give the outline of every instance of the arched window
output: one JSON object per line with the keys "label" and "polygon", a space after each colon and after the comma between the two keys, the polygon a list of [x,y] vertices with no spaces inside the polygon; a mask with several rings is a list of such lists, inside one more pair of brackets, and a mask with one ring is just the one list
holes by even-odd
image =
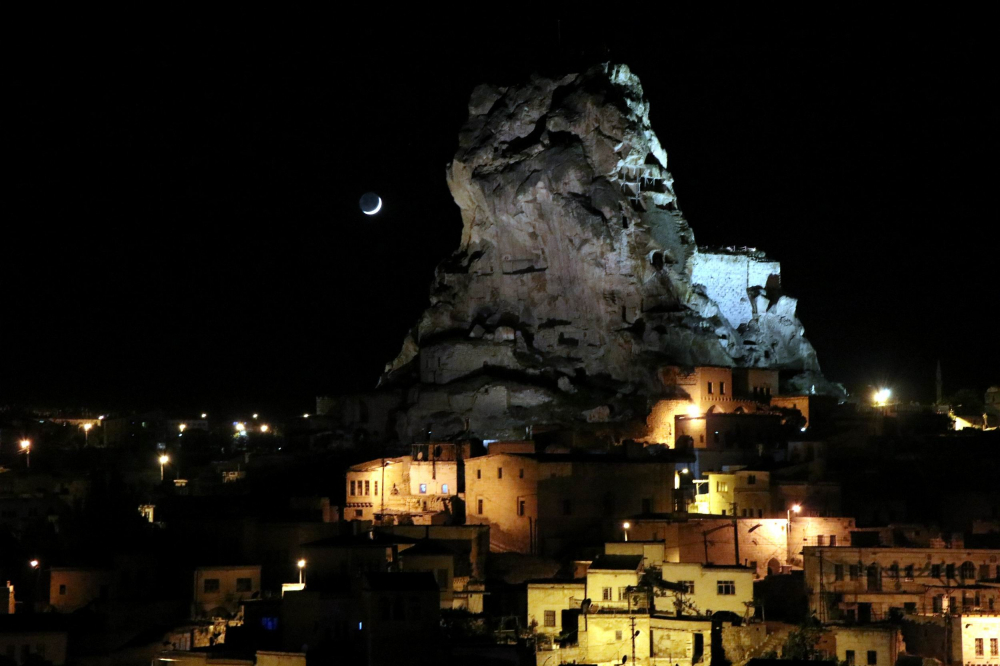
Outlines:
{"label": "arched window", "polygon": [[975,580],[976,570],[975,565],[970,561],[965,561],[961,566],[960,575],[963,580]]}

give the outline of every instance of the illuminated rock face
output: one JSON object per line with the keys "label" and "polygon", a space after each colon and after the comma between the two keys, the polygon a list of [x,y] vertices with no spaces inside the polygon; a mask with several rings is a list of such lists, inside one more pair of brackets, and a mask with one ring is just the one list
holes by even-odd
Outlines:
{"label": "illuminated rock face", "polygon": [[464,220],[460,248],[438,267],[431,291],[431,304],[405,341],[400,355],[386,367],[383,385],[410,384],[410,406],[398,427],[408,439],[431,430],[433,437],[454,435],[466,429],[481,437],[511,437],[531,424],[643,418],[650,403],[665,393],[657,371],[663,365],[772,367],[809,373],[807,384],[822,381],[814,352],[794,315],[795,300],[780,295],[779,265],[751,252],[699,252],[691,229],[678,208],[665,152],[648,121],[649,108],[638,80],[625,66],[606,65],[559,79],[535,78],[519,87],[478,86],[472,94],[457,153],[447,172],[448,184]]}

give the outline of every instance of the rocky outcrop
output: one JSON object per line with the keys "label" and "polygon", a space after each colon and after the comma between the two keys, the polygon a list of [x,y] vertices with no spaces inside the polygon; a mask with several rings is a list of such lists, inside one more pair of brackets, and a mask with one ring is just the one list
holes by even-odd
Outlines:
{"label": "rocky outcrop", "polygon": [[665,393],[657,371],[664,365],[705,365],[769,367],[821,376],[815,354],[795,316],[795,300],[781,294],[778,264],[748,250],[699,251],[692,230],[677,205],[666,154],[649,122],[649,109],[638,80],[624,65],[604,65],[558,79],[536,77],[520,87],[479,86],[472,94],[457,153],[447,172],[448,185],[464,219],[460,248],[437,268],[428,308],[407,337],[400,355],[387,366],[381,385],[407,388],[409,407],[398,423],[404,439],[430,431],[435,438],[467,432],[486,438],[517,436],[524,428],[549,423],[612,421],[644,417],[651,401]]}

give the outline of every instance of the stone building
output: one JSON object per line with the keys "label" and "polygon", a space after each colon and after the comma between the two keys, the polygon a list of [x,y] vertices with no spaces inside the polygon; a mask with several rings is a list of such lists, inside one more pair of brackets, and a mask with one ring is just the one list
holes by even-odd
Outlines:
{"label": "stone building", "polygon": [[116,594],[118,577],[115,571],[108,569],[102,569],[71,567],[53,567],[49,569],[50,578],[49,603],[56,612],[73,612],[95,601],[108,601]]}
{"label": "stone building", "polygon": [[460,520],[465,489],[465,460],[472,455],[473,448],[470,443],[431,442],[411,445],[411,455],[392,458],[380,458],[349,467],[346,477],[345,520],[360,520],[386,522],[410,522],[418,524],[429,524],[435,521],[453,520],[457,511]]}
{"label": "stone building", "polygon": [[[707,662],[712,646],[712,614],[729,611],[743,617],[752,599],[752,573],[744,567],[704,567],[700,565],[658,565],[647,572],[643,554],[604,554],[591,562],[583,579],[534,581],[528,583],[528,621],[539,636],[536,664],[598,663],[675,664],[686,666]],[[613,544],[624,549],[633,542]],[[720,628],[730,626],[728,622],[720,621]]]}
{"label": "stone building", "polygon": [[210,616],[229,616],[237,611],[241,603],[261,593],[261,568],[258,564],[248,566],[230,566],[198,567],[194,573],[194,583],[192,617]]}
{"label": "stone building", "polygon": [[785,518],[697,518],[691,515],[685,520],[665,518],[638,518],[631,520],[630,539],[642,541],[657,541],[664,544],[664,562],[718,564],[736,564],[736,549],[734,545],[734,526],[739,538],[739,563],[750,568],[760,578],[802,566],[801,553],[803,546],[815,545],[821,538],[826,543],[833,542],[849,546],[855,523],[854,518],[826,518],[793,516],[791,520],[791,540],[788,536],[789,521]]}
{"label": "stone building", "polygon": [[823,622],[842,620],[868,622],[915,614],[922,615],[993,613],[1000,612],[1000,550],[983,550],[944,548],[877,548],[807,546],[803,550],[806,589],[810,610]]}
{"label": "stone building", "polygon": [[576,541],[603,541],[609,536],[620,533],[621,518],[641,514],[673,512],[674,462],[644,454],[641,450],[639,456],[586,454],[491,454],[466,461],[467,507],[467,523],[489,525],[492,549],[531,553],[557,553],[566,545]]}

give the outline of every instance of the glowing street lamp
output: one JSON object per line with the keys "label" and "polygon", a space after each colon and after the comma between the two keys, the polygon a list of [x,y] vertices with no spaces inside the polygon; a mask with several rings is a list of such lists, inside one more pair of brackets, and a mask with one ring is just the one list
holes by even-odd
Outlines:
{"label": "glowing street lamp", "polygon": [[687,407],[687,416],[691,418],[697,418],[701,416],[701,411],[697,405],[692,404]]}
{"label": "glowing street lamp", "polygon": [[182,423],[178,426],[179,431],[182,433],[186,430],[188,424]]}
{"label": "glowing street lamp", "polygon": [[891,390],[887,388],[881,388],[874,393],[873,397],[873,401],[876,407],[884,407],[888,405],[891,394]]}
{"label": "glowing street lamp", "polygon": [[94,425],[91,423],[84,423],[82,427],[85,433],[85,447],[89,439],[89,432]]}
{"label": "glowing street lamp", "polygon": [[165,455],[159,456],[158,461],[160,465],[161,481],[165,480],[164,479],[164,469],[165,465],[169,462],[169,456]]}
{"label": "glowing street lamp", "polygon": [[257,419],[259,415],[258,413],[254,413],[252,416],[253,419]]}
{"label": "glowing street lamp", "polygon": [[20,448],[26,455],[26,466],[30,468],[30,457],[31,441],[28,439],[24,439],[19,442]]}
{"label": "glowing street lamp", "polygon": [[39,566],[40,562],[36,559],[32,559],[29,563],[29,564],[33,569],[37,569]]}
{"label": "glowing street lamp", "polygon": [[787,517],[788,531],[790,534],[790,521],[791,513],[794,512],[797,514],[801,512],[802,508],[801,504],[794,504],[789,508],[787,512]]}
{"label": "glowing street lamp", "polygon": [[203,413],[200,415],[202,420],[207,418],[207,413]]}
{"label": "glowing street lamp", "polygon": [[631,526],[629,522],[627,521],[622,524],[624,531],[624,539],[626,543],[628,540],[628,531]]}
{"label": "glowing street lamp", "polygon": [[299,572],[299,585],[304,584],[304,570],[306,566],[306,559],[300,559],[297,561],[297,565]]}
{"label": "glowing street lamp", "polygon": [[263,433],[267,433],[270,429],[268,425],[263,423],[260,427],[260,432]]}

